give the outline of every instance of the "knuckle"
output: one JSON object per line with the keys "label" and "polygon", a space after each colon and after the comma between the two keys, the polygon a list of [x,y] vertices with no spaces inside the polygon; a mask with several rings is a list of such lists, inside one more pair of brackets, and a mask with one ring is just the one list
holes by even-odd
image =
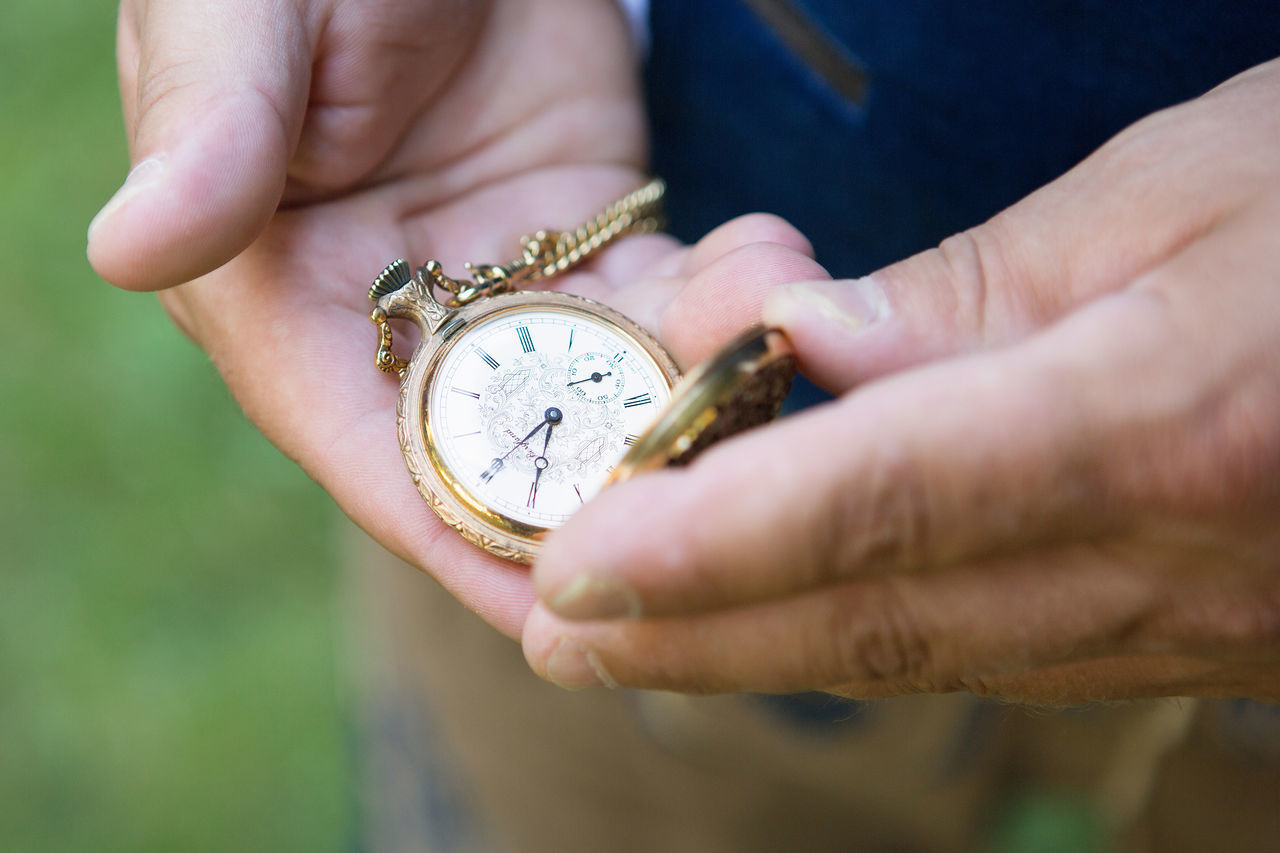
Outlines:
{"label": "knuckle", "polygon": [[862,588],[859,592],[861,605],[854,614],[837,609],[826,635],[833,640],[834,672],[828,674],[827,683],[844,683],[851,682],[908,685],[929,691],[947,679],[940,677],[935,644],[917,615],[907,603],[906,598],[896,583],[891,580]]}
{"label": "knuckle", "polygon": [[1080,466],[1094,484],[1094,493],[1107,505],[1167,521],[1217,524],[1273,524],[1280,505],[1280,389],[1271,370],[1260,368],[1257,355],[1206,358],[1204,347],[1184,345],[1200,321],[1166,279],[1148,276],[1143,287],[1129,291],[1114,304],[1108,327],[1128,331],[1101,347],[1085,372],[1065,376],[1051,386],[1078,389],[1066,397],[1090,400],[1080,411],[1089,414],[1089,420],[1075,419],[1093,438]]}
{"label": "knuckle", "polygon": [[827,552],[838,555],[836,562],[846,573],[856,568],[872,567],[912,571],[925,565],[931,557],[932,519],[935,511],[922,464],[902,442],[887,439],[873,454],[868,454],[859,490],[842,489],[831,496],[831,502],[838,506],[838,511],[828,515],[829,525],[825,539],[829,545]]}
{"label": "knuckle", "polygon": [[1244,648],[1273,655],[1280,649],[1280,598],[1273,589],[1270,595],[1255,598],[1244,605],[1237,619],[1233,620],[1232,639]]}
{"label": "knuckle", "polygon": [[1192,472],[1194,492],[1203,495],[1211,508],[1236,514],[1256,506],[1259,501],[1274,508],[1280,500],[1280,393],[1273,387],[1258,382],[1233,394],[1214,405],[1201,430],[1196,470]]}
{"label": "knuckle", "polygon": [[1132,451],[1126,465],[1117,465],[1111,483],[1132,501],[1180,519],[1211,523],[1273,523],[1280,506],[1280,390],[1264,370],[1242,379],[1231,376],[1205,376],[1200,368],[1189,366],[1185,372],[1176,370],[1148,393],[1160,403],[1134,415],[1140,419],[1139,427],[1125,445]]}
{"label": "knuckle", "polygon": [[1202,641],[1236,655],[1274,657],[1280,652],[1280,583],[1274,581],[1263,588],[1249,588],[1222,601],[1220,597],[1206,596],[1193,605],[1197,611],[1191,618],[1200,624],[1196,631]]}
{"label": "knuckle", "polygon": [[947,279],[953,288],[955,299],[954,307],[956,325],[971,334],[975,342],[982,342],[995,327],[1003,324],[998,321],[1006,308],[999,300],[1013,296],[1009,282],[1016,280],[1008,247],[1013,243],[1009,215],[1002,213],[983,225],[959,233],[944,240],[936,249]]}
{"label": "knuckle", "polygon": [[174,95],[195,84],[193,77],[189,72],[194,60],[172,60],[159,65],[144,61],[139,70],[140,84],[137,91],[137,104],[139,115],[144,115]]}

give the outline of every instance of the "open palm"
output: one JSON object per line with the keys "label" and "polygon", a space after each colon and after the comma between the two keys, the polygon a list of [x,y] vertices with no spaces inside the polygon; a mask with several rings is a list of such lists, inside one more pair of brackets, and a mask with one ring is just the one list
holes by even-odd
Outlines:
{"label": "open palm", "polygon": [[[612,5],[584,0],[495,0],[486,4],[349,0],[200,3],[126,0],[120,15],[121,86],[136,169],[91,229],[90,258],[104,278],[129,289],[163,289],[162,301],[176,322],[208,352],[247,414],[270,439],[331,493],[348,515],[387,547],[430,572],[462,601],[509,635],[516,635],[534,598],[526,569],[483,554],[440,523],[419,499],[403,468],[395,436],[396,384],[373,367],[375,339],[363,293],[374,274],[393,258],[438,259],[456,275],[464,262],[506,261],[521,235],[540,228],[569,228],[643,181],[645,138],[626,26]],[[555,286],[609,303],[661,335],[679,361],[693,362],[758,314],[764,291],[777,282],[821,276],[802,237],[772,217],[753,217],[727,224],[688,250],[666,236],[634,237],[611,250],[591,270],[555,280]]]}

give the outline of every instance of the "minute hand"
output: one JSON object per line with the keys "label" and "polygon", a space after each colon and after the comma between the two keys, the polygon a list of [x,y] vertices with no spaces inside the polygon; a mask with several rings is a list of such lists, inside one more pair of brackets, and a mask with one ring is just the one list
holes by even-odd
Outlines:
{"label": "minute hand", "polygon": [[548,424],[551,419],[548,415],[539,423],[522,439],[513,446],[501,459],[502,462],[513,453],[518,448],[525,445],[529,439],[535,435],[538,431]]}
{"label": "minute hand", "polygon": [[536,504],[537,493],[541,475],[548,466],[550,461],[546,458],[546,452],[552,432],[555,426],[555,422],[548,422],[542,453],[534,459],[535,474],[527,503],[528,508],[534,508]]}
{"label": "minute hand", "polygon": [[501,470],[507,458],[518,448],[526,445],[527,441],[545,426],[558,424],[562,419],[563,415],[557,407],[549,407],[544,414],[544,419],[540,422],[523,438],[514,445],[501,458],[494,458],[488,467],[481,473],[480,478],[482,482],[488,482]]}

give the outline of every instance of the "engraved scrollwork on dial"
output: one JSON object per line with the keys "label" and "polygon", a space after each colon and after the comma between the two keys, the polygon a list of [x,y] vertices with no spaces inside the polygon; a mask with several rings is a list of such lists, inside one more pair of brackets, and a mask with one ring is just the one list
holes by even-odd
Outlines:
{"label": "engraved scrollwork on dial", "polygon": [[[397,402],[397,431],[408,471],[418,493],[442,522],[491,554],[522,562],[531,562],[544,531],[557,527],[597,492],[606,475],[669,394],[671,372],[640,345],[639,330],[623,326],[601,306],[580,309],[581,300],[560,294],[508,294],[456,309],[439,333],[424,337],[402,379]],[[583,395],[570,381],[570,364],[585,352],[593,357],[578,359],[579,374],[592,389],[608,387],[616,374],[625,378],[621,393]]]}

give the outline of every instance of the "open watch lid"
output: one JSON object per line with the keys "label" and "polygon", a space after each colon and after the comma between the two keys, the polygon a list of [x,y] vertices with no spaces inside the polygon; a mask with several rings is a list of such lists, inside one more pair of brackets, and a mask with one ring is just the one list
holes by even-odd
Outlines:
{"label": "open watch lid", "polygon": [[709,360],[698,366],[675,387],[671,401],[658,418],[639,438],[607,479],[606,485],[621,482],[641,472],[687,464],[711,444],[774,419],[790,389],[796,370],[792,348],[780,330],[756,327],[742,334]]}

